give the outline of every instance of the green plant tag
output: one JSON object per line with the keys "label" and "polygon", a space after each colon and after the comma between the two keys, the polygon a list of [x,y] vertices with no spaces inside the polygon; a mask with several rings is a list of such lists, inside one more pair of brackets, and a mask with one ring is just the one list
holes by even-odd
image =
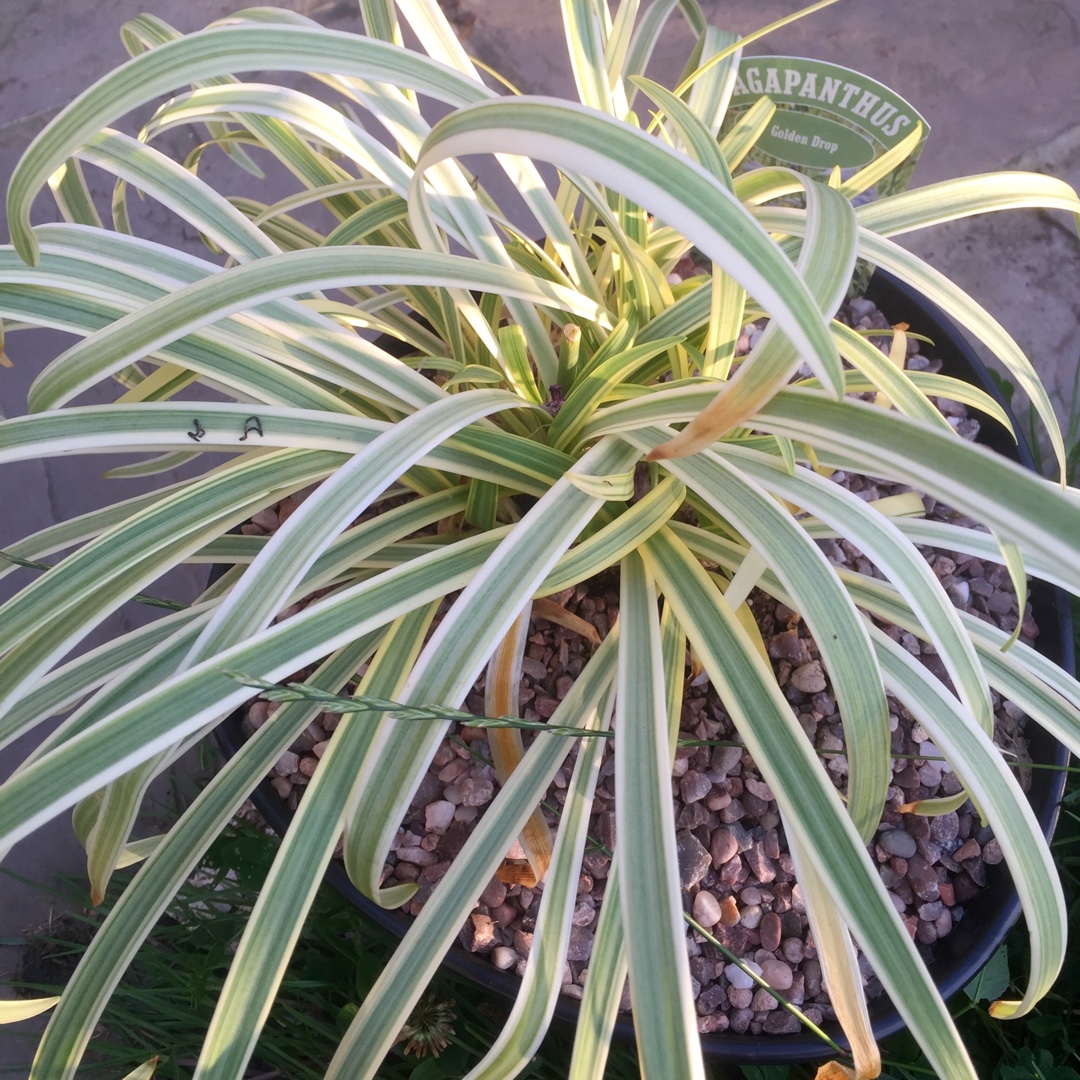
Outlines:
{"label": "green plant tag", "polygon": [[844,179],[882,156],[922,124],[922,136],[914,150],[862,197],[862,201],[903,190],[908,184],[930,127],[912,106],[884,85],[849,68],[806,58],[781,56],[744,58],[740,64],[724,129],[728,129],[764,95],[774,102],[777,110],[747,157],[761,165],[787,165],[823,181],[837,165]]}

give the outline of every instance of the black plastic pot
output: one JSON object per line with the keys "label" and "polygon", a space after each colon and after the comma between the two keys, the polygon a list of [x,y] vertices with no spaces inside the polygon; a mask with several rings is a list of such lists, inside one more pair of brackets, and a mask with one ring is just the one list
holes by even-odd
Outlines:
{"label": "black plastic pot", "polygon": [[[930,969],[943,996],[949,998],[969,982],[990,958],[1021,913],[1020,903],[1003,864],[988,869],[988,884],[950,934],[932,947]],[[984,364],[948,317],[903,282],[878,269],[865,293],[893,322],[908,321],[913,331],[929,336],[935,344],[928,352],[943,362],[943,373],[962,378],[987,392],[1013,416]],[[703,1049],[710,1057],[735,1064],[795,1063],[822,1060],[830,1056],[828,1048],[813,1034],[803,1032],[785,1036],[757,1036],[720,1033],[702,1036]],[[1075,673],[1072,623],[1067,598],[1059,589],[1032,581],[1031,603],[1040,631],[1038,648],[1070,673]],[[453,971],[498,994],[515,999],[521,980],[455,945],[443,961]],[[1054,831],[1066,775],[1059,769],[1033,769],[1029,799],[1047,838]],[[378,907],[354,888],[340,863],[332,862],[326,874],[327,881],[374,923],[401,937],[412,921],[403,914]],[[979,442],[1034,470],[1032,455],[1022,437],[1018,447],[1000,423],[975,412],[982,423]],[[292,815],[265,779],[251,797],[269,824],[283,836]],[[1034,762],[1062,767],[1068,763],[1068,751],[1033,723],[1026,732]],[[869,1004],[875,1035],[879,1040],[904,1028],[903,1020],[884,994]],[[239,711],[220,724],[216,735],[226,755],[233,756],[244,742]],[[578,1019],[578,1002],[562,997],[556,1008],[556,1016],[573,1023]],[[616,1037],[633,1040],[633,1026],[628,1018],[616,1025]],[[842,1033],[835,1024],[825,1030],[841,1045],[847,1045]]]}

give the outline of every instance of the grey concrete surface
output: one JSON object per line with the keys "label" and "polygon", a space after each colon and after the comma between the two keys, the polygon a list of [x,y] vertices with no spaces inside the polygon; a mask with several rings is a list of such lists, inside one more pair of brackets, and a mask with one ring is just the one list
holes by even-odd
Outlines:
{"label": "grey concrete surface", "polygon": [[[1080,185],[1080,0],[844,0],[751,46],[748,52],[805,55],[845,65],[875,77],[908,99],[929,121],[933,130],[915,178],[916,184],[1009,167],[1034,168]],[[1024,212],[959,222],[904,238],[904,243],[961,284],[997,316],[1032,358],[1064,411],[1080,351],[1080,244],[1063,216]],[[248,5],[241,0],[109,0],[101,5],[75,0],[0,0],[0,185],[5,185],[19,155],[37,130],[79,91],[126,58],[117,33],[122,23],[142,11],[152,11],[186,32]],[[525,92],[571,95],[573,85],[562,41],[558,0],[443,0],[444,7],[466,32],[469,51],[505,73]],[[0,545],[116,497],[117,486],[101,479],[99,461],[57,459],[0,468]],[[46,922],[56,873],[78,873],[81,853],[64,818],[16,849],[9,864],[21,875],[45,885],[44,893],[0,878],[0,972],[11,969],[16,957],[10,943],[23,929]],[[8,347],[17,367],[0,370],[0,411],[9,417],[23,412],[28,381],[67,343],[62,334],[14,335]],[[711,22],[744,34],[799,7],[795,0],[702,0]],[[136,231],[200,251],[198,240],[151,203],[132,200]],[[340,30],[360,27],[355,0],[291,0],[283,5]],[[677,15],[652,72],[664,82],[676,77],[691,41]],[[0,1030],[0,1075],[25,1076],[28,1045],[10,1030]],[[193,571],[163,585],[182,600],[198,592],[201,576]],[[24,754],[21,744],[0,753],[0,777],[5,777]],[[147,615],[138,608],[117,613],[108,633]],[[0,600],[23,578],[15,575],[0,581]],[[173,133],[173,149],[184,151],[186,135]],[[36,210],[37,220],[46,220],[51,212],[43,201]]]}

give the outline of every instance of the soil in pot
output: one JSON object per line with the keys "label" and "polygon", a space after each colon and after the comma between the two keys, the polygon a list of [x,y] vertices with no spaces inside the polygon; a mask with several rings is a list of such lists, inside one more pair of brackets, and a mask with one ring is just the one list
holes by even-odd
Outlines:
{"label": "soil in pot", "polygon": [[[775,802],[711,687],[688,671],[680,738],[699,744],[679,746],[672,778],[681,874],[687,910],[720,941],[819,1024],[832,1016]],[[903,803],[957,792],[960,786],[918,723],[890,699],[894,760],[888,806],[871,852],[891,896],[915,940],[927,955],[951,933],[987,880],[987,868],[1001,861],[1000,848],[968,804],[958,812],[931,819],[899,813]],[[488,760],[486,732],[465,728],[443,741],[398,834],[384,870],[384,885],[414,881],[420,888],[405,910],[415,916],[430,895],[496,792],[498,782]],[[797,616],[761,592],[750,598],[780,685],[839,790],[845,787],[847,766],[837,708],[814,643]],[[700,935],[687,931],[701,1032],[786,1034],[798,1029],[798,1021]],[[610,749],[603,763],[580,880],[563,990],[571,998],[581,996],[614,843],[614,759]],[[462,946],[504,970],[524,970],[541,890],[492,879],[461,934]],[[549,718],[581,669],[592,647],[585,636],[537,618],[530,628],[520,699],[526,719]],[[929,562],[956,605],[1010,631],[1020,614],[1005,568],[955,553],[926,551]],[[280,760],[270,783],[287,806],[296,808],[338,718],[324,713]],[[605,635],[618,614],[618,581],[612,573],[551,598]],[[995,696],[997,743],[1021,762],[1027,757],[1021,710]],[[832,478],[868,501],[910,489],[884,482],[838,474]],[[846,541],[821,541],[831,562],[874,575],[873,565]],[[841,315],[862,329],[886,329],[887,321],[871,302],[856,299]],[[244,532],[271,533],[302,499],[302,494],[257,516]],[[892,626],[888,632],[941,678],[945,671],[933,650]],[[939,405],[962,437],[974,439],[980,425],[953,401]],[[571,769],[568,762],[548,792],[546,813],[555,822]],[[257,700],[243,721],[248,732],[261,725],[275,706]],[[924,496],[927,517],[975,526]],[[941,365],[920,355],[913,341],[908,367],[934,371]],[[467,700],[468,709],[483,713],[482,680]],[[1023,618],[1023,638],[1029,642],[1039,633],[1028,609]],[[881,990],[867,964],[863,972],[871,996]],[[739,344],[745,353],[761,327],[750,327]]]}

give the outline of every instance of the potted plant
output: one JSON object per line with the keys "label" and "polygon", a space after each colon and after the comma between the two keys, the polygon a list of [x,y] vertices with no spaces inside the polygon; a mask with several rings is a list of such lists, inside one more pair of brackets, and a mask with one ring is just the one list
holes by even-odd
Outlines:
{"label": "potted plant", "polygon": [[[500,94],[486,86],[431,0],[363,0],[367,37],[328,32],[293,14],[257,8],[187,38],[145,15],[124,30],[133,59],[81,95],[40,134],[15,170],[7,196],[13,245],[0,251],[0,314],[18,324],[60,326],[85,336],[38,375],[24,416],[0,422],[2,457],[143,451],[159,455],[143,472],[210,449],[231,455],[195,478],[29,537],[8,553],[23,562],[80,546],[0,609],[2,737],[9,740],[63,708],[79,707],[0,791],[0,834],[7,846],[73,807],[96,896],[122,857],[145,784],[252,693],[245,680],[278,681],[314,664],[310,691],[336,693],[364,666],[360,696],[454,710],[486,669],[492,712],[514,712],[515,672],[531,602],[617,567],[621,615],[531,746],[500,734],[502,788],[343,1036],[327,1076],[373,1076],[484,886],[520,833],[537,863],[547,860],[536,804],[575,744],[578,749],[523,990],[505,1033],[474,1075],[512,1075],[523,1068],[554,1007],[603,731],[614,725],[619,849],[582,1003],[573,1074],[599,1076],[627,971],[643,1076],[703,1076],[690,990],[670,798],[669,714],[678,709],[687,644],[718,691],[776,797],[834,1004],[852,1043],[856,1074],[876,1075],[853,935],[941,1076],[974,1075],[947,1011],[867,855],[890,777],[886,690],[917,716],[994,829],[1029,918],[1033,971],[1023,1000],[996,1003],[997,1015],[1022,1015],[1051,984],[1064,952],[1062,896],[1040,828],[989,735],[991,686],[1070,747],[1080,746],[1080,685],[1007,633],[959,616],[916,548],[886,516],[829,481],[832,466],[905,481],[988,525],[1022,597],[1026,571],[1077,591],[1080,512],[1073,493],[955,437],[926,394],[988,406],[983,394],[958,382],[929,383],[832,321],[860,256],[914,284],[998,354],[1047,425],[1059,461],[1064,448],[1045,392],[1022,353],[985,311],[888,237],[953,217],[1018,205],[1080,211],[1073,190],[1044,176],[1009,174],[950,182],[853,209],[850,200],[897,160],[879,162],[834,187],[777,168],[730,175],[771,116],[767,99],[717,143],[739,43],[707,26],[695,2],[680,5],[701,39],[687,79],[671,93],[641,76],[669,5],[654,6],[635,31],[635,6],[568,0],[562,6],[581,104]],[[352,882],[384,907],[400,906],[410,888],[381,889],[382,859],[448,722],[353,712],[337,726],[254,908],[202,1049],[199,1078],[240,1076],[340,833]],[[71,1077],[118,975],[213,838],[321,705],[305,698],[279,708],[159,842],[99,933],[51,1018],[31,1076]],[[782,599],[810,628],[842,711],[850,773],[843,802],[779,691],[743,603],[755,585]],[[151,146],[159,132],[193,121],[249,168],[248,146],[262,145],[302,181],[303,194],[271,208],[224,197]],[[64,655],[109,612],[187,559],[236,564],[195,604],[57,667]],[[227,268],[124,233],[126,186],[165,202],[229,257]],[[534,244],[504,217],[459,159],[495,153],[545,234]],[[873,558],[887,580],[837,574],[812,538],[814,521],[825,523]],[[255,68],[314,72],[347,102],[343,112],[300,92],[234,79]],[[271,541],[226,535],[236,524],[319,481]],[[933,678],[862,613],[906,627],[937,649],[952,686]],[[99,227],[79,162],[116,174],[115,231]],[[106,126],[132,108],[189,82],[133,141]],[[69,223],[30,227],[29,206],[48,181]],[[713,271],[673,286],[666,276],[693,244]],[[624,120],[639,90],[655,105],[662,139]],[[113,376],[122,390],[112,405],[71,405],[80,392]],[[389,333],[411,346],[400,361],[356,334],[357,325]],[[771,322],[745,360],[733,356],[740,327],[763,315]],[[340,222],[323,237],[297,209],[318,201]],[[385,127],[394,151],[350,117],[354,105]],[[452,108],[432,127],[417,107],[417,94]],[[844,396],[869,383],[893,408]],[[401,47],[400,10],[425,51]],[[561,179],[550,192],[534,161],[555,165]],[[201,381],[219,392],[215,401],[187,393]]]}

